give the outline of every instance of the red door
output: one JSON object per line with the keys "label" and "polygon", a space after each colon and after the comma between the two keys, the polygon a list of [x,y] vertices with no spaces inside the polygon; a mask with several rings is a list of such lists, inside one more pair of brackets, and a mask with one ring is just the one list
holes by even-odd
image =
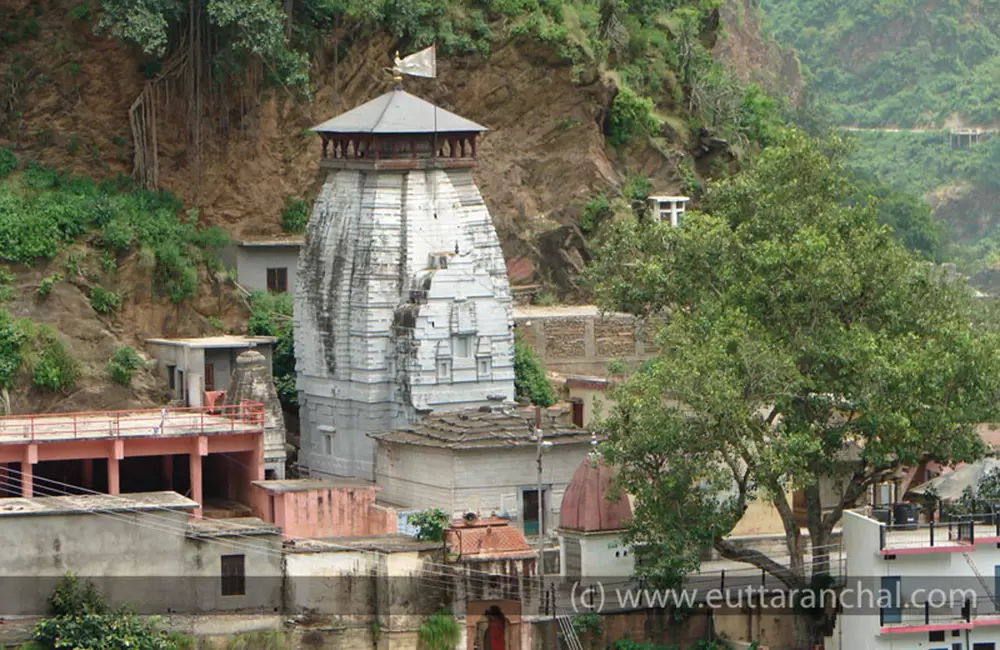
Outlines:
{"label": "red door", "polygon": [[204,366],[205,384],[205,391],[215,391],[214,382],[214,364],[207,364]]}
{"label": "red door", "polygon": [[488,643],[489,650],[505,650],[505,626],[504,619],[500,616],[490,616],[489,625],[487,633]]}

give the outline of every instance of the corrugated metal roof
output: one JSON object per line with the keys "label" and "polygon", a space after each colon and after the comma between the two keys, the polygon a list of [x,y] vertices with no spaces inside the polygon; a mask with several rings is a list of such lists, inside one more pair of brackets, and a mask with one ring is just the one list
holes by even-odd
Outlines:
{"label": "corrugated metal roof", "polygon": [[[533,436],[534,416],[530,413],[488,407],[432,414],[415,425],[390,431],[367,434],[378,441],[453,449],[476,449],[533,446],[537,444]],[[582,428],[574,427],[544,428],[544,440],[554,445],[573,444],[590,444],[592,435]]]}
{"label": "corrugated metal roof", "polygon": [[488,129],[478,124],[401,90],[393,90],[312,128],[315,133],[369,133],[378,134],[401,133],[417,133],[482,132]]}

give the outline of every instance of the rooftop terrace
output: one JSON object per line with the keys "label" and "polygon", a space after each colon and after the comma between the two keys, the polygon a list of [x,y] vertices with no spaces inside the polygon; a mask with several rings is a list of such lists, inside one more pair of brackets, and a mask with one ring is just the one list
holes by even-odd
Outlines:
{"label": "rooftop terrace", "polygon": [[253,401],[237,405],[120,411],[22,415],[0,417],[0,444],[22,444],[30,442],[49,442],[119,438],[198,436],[202,435],[263,432],[264,406]]}

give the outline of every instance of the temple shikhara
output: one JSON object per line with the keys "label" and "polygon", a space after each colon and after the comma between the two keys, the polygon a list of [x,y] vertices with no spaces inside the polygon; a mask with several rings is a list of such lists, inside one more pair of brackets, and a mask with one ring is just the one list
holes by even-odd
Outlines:
{"label": "temple shikhara", "polygon": [[476,163],[477,139],[486,128],[403,91],[398,84],[394,90],[313,128],[322,141],[321,165],[327,176],[314,207],[299,260],[295,298],[295,348],[301,424],[300,467],[311,475],[338,475],[374,479],[375,443],[365,434],[413,424],[428,413],[472,408],[513,398],[513,315],[506,267],[492,219],[471,173]]}

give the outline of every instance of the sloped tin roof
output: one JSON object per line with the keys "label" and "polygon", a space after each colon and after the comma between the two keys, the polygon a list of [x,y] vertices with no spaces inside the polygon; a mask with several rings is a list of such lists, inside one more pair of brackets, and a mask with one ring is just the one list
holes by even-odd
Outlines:
{"label": "sloped tin roof", "polygon": [[393,90],[310,129],[318,133],[370,133],[374,134],[413,133],[482,132],[488,129],[478,124],[401,90]]}

